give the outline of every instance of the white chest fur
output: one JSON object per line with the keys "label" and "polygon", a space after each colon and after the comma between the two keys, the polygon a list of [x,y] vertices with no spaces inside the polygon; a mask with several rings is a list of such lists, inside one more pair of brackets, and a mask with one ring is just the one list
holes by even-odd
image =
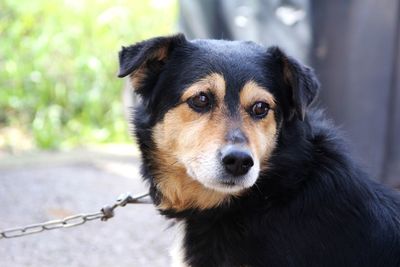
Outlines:
{"label": "white chest fur", "polygon": [[185,262],[185,257],[184,238],[186,229],[186,225],[185,221],[181,221],[175,226],[176,230],[176,233],[174,243],[170,251],[170,254],[172,259],[171,266],[176,267],[191,267],[186,263]]}

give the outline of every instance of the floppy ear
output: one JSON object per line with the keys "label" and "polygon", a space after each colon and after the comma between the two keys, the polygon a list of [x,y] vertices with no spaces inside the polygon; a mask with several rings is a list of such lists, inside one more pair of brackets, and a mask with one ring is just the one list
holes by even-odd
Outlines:
{"label": "floppy ear", "polygon": [[293,58],[287,56],[277,47],[270,47],[267,52],[278,64],[284,81],[286,93],[285,91],[284,94],[288,99],[289,106],[288,119],[290,120],[295,116],[303,122],[307,108],[313,101],[317,94],[320,84],[311,68],[303,65]]}
{"label": "floppy ear", "polygon": [[143,86],[146,79],[150,76],[154,79],[160,72],[162,67],[166,62],[171,51],[177,46],[186,42],[185,36],[181,33],[176,35],[167,37],[158,37],[143,41],[127,47],[122,47],[122,49],[119,53],[119,72],[118,77],[121,78],[130,75],[133,87],[139,93]]}

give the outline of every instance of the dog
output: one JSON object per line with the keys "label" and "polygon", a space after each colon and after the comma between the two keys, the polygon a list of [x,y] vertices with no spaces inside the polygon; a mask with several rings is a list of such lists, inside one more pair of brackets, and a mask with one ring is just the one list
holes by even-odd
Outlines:
{"label": "dog", "polygon": [[320,86],[313,70],[287,55],[278,47],[265,48],[252,42],[217,40],[187,40],[182,33],[173,36],[157,37],[123,48],[119,53],[119,77],[128,76],[140,100],[134,111],[134,132],[141,150],[142,160],[141,174],[148,183],[151,196],[160,213],[178,222],[182,235],[175,247],[174,266],[280,266],[328,267],[333,266],[375,266],[389,267],[400,266],[400,198],[398,193],[370,179],[350,157],[346,144],[330,121],[326,119],[322,111],[312,105]]}

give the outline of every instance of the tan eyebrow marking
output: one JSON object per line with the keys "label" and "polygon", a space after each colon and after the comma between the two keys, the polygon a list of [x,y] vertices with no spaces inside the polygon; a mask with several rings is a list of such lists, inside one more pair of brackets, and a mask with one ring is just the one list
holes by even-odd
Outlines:
{"label": "tan eyebrow marking", "polygon": [[259,85],[254,81],[248,81],[243,87],[240,93],[240,102],[242,106],[246,108],[250,106],[256,102],[257,101],[263,101],[269,104],[269,105],[271,109],[275,108],[276,104],[275,99],[271,93],[267,91],[267,89]]}
{"label": "tan eyebrow marking", "polygon": [[201,92],[210,91],[216,96],[218,101],[222,103],[225,93],[226,88],[226,84],[224,79],[223,76],[217,73],[213,73],[209,75],[194,83],[186,89],[181,98],[182,102],[187,100],[191,97]]}

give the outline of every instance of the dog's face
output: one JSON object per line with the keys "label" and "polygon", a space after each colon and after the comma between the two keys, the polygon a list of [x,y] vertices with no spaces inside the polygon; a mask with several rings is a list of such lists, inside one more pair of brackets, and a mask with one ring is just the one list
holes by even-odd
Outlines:
{"label": "dog's face", "polygon": [[182,91],[177,105],[169,109],[165,114],[163,120],[157,123],[153,131],[153,138],[162,161],[169,159],[173,160],[174,164],[182,166],[188,177],[201,183],[204,187],[218,192],[235,194],[253,185],[258,177],[262,161],[267,158],[275,146],[277,125],[274,116],[274,110],[275,104],[273,96],[265,89],[252,80],[246,82],[235,90],[227,93],[227,82],[222,74],[214,72],[206,75],[199,80],[193,82]]}
{"label": "dog's face", "polygon": [[187,41],[183,35],[155,38],[123,49],[120,53],[120,78],[129,75],[133,86],[142,99],[137,109],[135,121],[136,133],[143,155],[145,174],[160,195],[159,206],[162,209],[184,210],[190,208],[204,209],[214,207],[228,200],[233,196],[238,196],[254,185],[262,172],[268,169],[268,161],[276,147],[282,122],[304,118],[305,108],[313,101],[318,85],[311,71],[283,54],[278,48],[267,49],[250,42],[238,42],[207,40]]}

